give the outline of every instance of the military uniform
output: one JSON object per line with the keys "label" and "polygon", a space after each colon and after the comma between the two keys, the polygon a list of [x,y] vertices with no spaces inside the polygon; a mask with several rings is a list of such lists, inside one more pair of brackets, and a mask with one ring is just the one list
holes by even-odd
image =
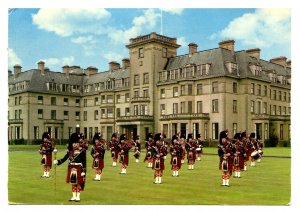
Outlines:
{"label": "military uniform", "polygon": [[120,143],[121,141],[120,148],[120,152],[119,156],[120,156],[119,162],[121,163],[121,174],[126,174],[127,168],[129,164],[129,152],[132,146],[131,145],[127,139],[125,134],[122,134],[120,137]]}
{"label": "military uniform", "polygon": [[140,162],[139,161],[141,150],[141,146],[139,138],[139,136],[136,136],[134,139],[134,156],[136,160],[136,162]]}
{"label": "military uniform", "polygon": [[100,181],[104,166],[104,165],[105,146],[103,142],[101,142],[101,137],[100,133],[96,133],[93,138],[93,146],[91,150],[91,155],[93,159],[92,164],[92,168],[95,169],[96,173],[96,175],[94,179],[96,181]]}
{"label": "military uniform", "polygon": [[111,153],[112,162],[112,166],[116,166],[117,165],[118,157],[120,150],[120,142],[118,138],[116,133],[113,133],[112,136],[111,140],[109,144],[110,149]]}
{"label": "military uniform", "polygon": [[42,166],[43,164],[43,168],[44,174],[40,177],[45,178],[49,178],[50,169],[52,168],[52,157],[53,147],[52,143],[50,139],[50,135],[48,132],[44,132],[42,136],[42,142],[40,145],[39,153],[42,155],[41,164]]}
{"label": "military uniform", "polygon": [[222,145],[219,145],[218,148],[218,154],[220,159],[219,166],[220,171],[221,169],[222,175],[222,182],[223,180],[222,186],[229,186],[229,180],[231,176],[233,167],[233,153],[232,144],[231,144],[229,139],[227,138],[223,138],[222,141]]}
{"label": "military uniform", "polygon": [[187,155],[187,160],[188,168],[189,170],[193,170],[194,169],[194,165],[196,158],[196,147],[197,149],[196,143],[193,139],[193,138],[192,134],[188,134],[188,139],[186,145],[185,143],[185,148]]}
{"label": "military uniform", "polygon": [[179,176],[179,171],[181,167],[182,154],[182,150],[183,150],[179,142],[177,135],[174,135],[172,139],[172,145],[170,147],[171,161],[170,159],[171,169],[173,172],[172,176]]}
{"label": "military uniform", "polygon": [[86,167],[86,159],[85,150],[84,150],[79,147],[79,136],[77,133],[73,133],[70,137],[68,146],[68,150],[64,157],[63,158],[58,160],[54,160],[54,164],[56,165],[60,165],[66,161],[68,160],[68,166],[66,179],[66,183],[70,183],[72,186],[72,192],[73,196],[72,197],[69,201],[74,201],[79,202],[80,200],[80,192],[85,189],[84,188],[85,179]]}

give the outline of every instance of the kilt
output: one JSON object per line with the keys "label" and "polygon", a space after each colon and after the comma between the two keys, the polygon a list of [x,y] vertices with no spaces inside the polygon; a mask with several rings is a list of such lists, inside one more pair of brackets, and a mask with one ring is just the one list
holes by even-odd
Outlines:
{"label": "kilt", "polygon": [[[153,158],[152,164],[153,162],[152,169],[155,170],[159,170],[163,171],[165,169],[164,160],[163,158]],[[156,160],[159,160],[159,164],[158,168],[155,167],[158,167],[154,165],[156,165]]]}
{"label": "kilt", "polygon": [[83,169],[81,165],[68,165],[68,169],[66,179],[66,183],[70,183],[70,177],[72,169],[75,168],[77,172],[77,184],[81,184],[80,185],[84,184],[84,178],[85,177],[81,176],[81,174],[83,171]]}
{"label": "kilt", "polygon": [[46,153],[46,157],[45,164],[43,165],[50,167],[51,170],[52,164],[52,155],[51,154],[47,155]]}
{"label": "kilt", "polygon": [[[228,159],[228,171],[232,171],[233,169],[233,160],[232,159]],[[223,158],[220,158],[219,165],[219,170],[222,170],[222,164]]]}
{"label": "kilt", "polygon": [[[179,167],[177,168],[180,169],[182,164],[181,162],[182,158],[181,156],[171,156],[171,158],[170,162],[171,166],[175,166]],[[176,157],[177,158],[177,162],[176,165],[173,164],[173,158]]]}
{"label": "kilt", "polygon": [[94,157],[92,164],[92,168],[98,170],[102,170],[104,167],[104,160],[102,158],[98,158],[98,163],[98,167],[95,166],[95,161],[97,158],[95,159]]}
{"label": "kilt", "polygon": [[188,151],[187,154],[187,159],[189,160],[193,160],[194,162],[196,158],[196,154],[195,151]]}
{"label": "kilt", "polygon": [[[124,155],[120,155],[120,162],[123,166],[124,165],[128,166],[129,162],[129,156],[125,154]],[[121,161],[121,156],[123,156],[122,160]]]}

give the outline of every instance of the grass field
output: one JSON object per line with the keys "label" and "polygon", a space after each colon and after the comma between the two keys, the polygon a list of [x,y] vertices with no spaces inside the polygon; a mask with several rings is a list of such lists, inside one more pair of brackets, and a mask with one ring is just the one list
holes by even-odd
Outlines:
{"label": "grass field", "polygon": [[[153,184],[153,170],[145,167],[148,164],[141,162],[136,164],[131,152],[129,164],[126,175],[119,174],[120,170],[120,165],[113,167],[111,165],[110,153],[107,151],[105,155],[105,167],[100,182],[93,181],[95,173],[91,166],[91,157],[88,150],[86,189],[81,194],[81,204],[116,205],[214,205],[286,205],[290,203],[291,193],[291,161],[290,157],[291,153],[291,148],[265,148],[262,162],[255,167],[248,166],[248,171],[241,173],[242,178],[237,179],[232,177],[230,180],[230,187],[221,187],[221,173],[218,169],[218,157],[216,154],[217,148],[205,148],[203,157],[201,161],[196,161],[195,170],[188,170],[185,162],[179,172],[179,177],[172,177],[172,172],[169,164],[170,154],[165,162],[166,167],[163,178],[163,185]],[[48,179],[41,178],[42,172],[42,167],[40,164],[40,156],[38,153],[38,146],[30,150],[25,146],[21,151],[16,151],[20,147],[14,146],[10,146],[9,150],[8,189],[8,199],[10,204],[75,204],[67,200],[71,197],[71,185],[65,183],[67,162],[56,168],[56,191],[54,191],[54,167],[52,170]],[[64,146],[60,146],[58,151],[57,158],[61,158],[66,151]],[[143,152],[140,161],[145,157]]]}

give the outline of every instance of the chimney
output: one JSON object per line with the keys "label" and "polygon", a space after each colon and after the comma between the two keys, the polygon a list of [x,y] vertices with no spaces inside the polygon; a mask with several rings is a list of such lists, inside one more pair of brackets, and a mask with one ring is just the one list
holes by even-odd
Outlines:
{"label": "chimney", "polygon": [[38,68],[41,72],[42,75],[46,74],[45,73],[45,62],[43,61],[39,61],[38,64]]}
{"label": "chimney", "polygon": [[18,76],[21,72],[22,67],[18,64],[14,65],[14,78],[17,78]]}
{"label": "chimney", "polygon": [[290,68],[291,68],[291,60],[288,60],[286,63],[287,67]]}
{"label": "chimney", "polygon": [[88,76],[95,74],[99,71],[98,70],[96,67],[89,66],[91,67],[89,67],[85,70],[85,74]]}
{"label": "chimney", "polygon": [[191,43],[187,46],[189,46],[189,55],[191,55],[195,53],[196,51],[197,53],[197,49],[198,45],[194,43]]}
{"label": "chimney", "polygon": [[283,56],[279,57],[278,57],[270,59],[270,62],[281,65],[282,66],[286,67],[287,65],[287,58]]}
{"label": "chimney", "polygon": [[68,77],[69,75],[69,71],[70,67],[67,65],[65,65],[61,68],[63,69],[63,73],[67,75]]}
{"label": "chimney", "polygon": [[250,49],[246,50],[246,52],[249,56],[254,57],[258,60],[260,60],[260,49],[258,48],[252,48],[254,49]]}
{"label": "chimney", "polygon": [[120,64],[114,61],[110,61],[112,62],[109,62],[109,69],[112,73],[112,71],[120,69]]}
{"label": "chimney", "polygon": [[128,69],[126,68],[130,67],[130,60],[128,58],[124,58],[122,61],[122,68],[124,69]]}
{"label": "chimney", "polygon": [[234,53],[234,45],[235,41],[233,40],[224,40],[226,41],[219,42],[219,48],[221,48],[225,49],[230,50],[233,55]]}

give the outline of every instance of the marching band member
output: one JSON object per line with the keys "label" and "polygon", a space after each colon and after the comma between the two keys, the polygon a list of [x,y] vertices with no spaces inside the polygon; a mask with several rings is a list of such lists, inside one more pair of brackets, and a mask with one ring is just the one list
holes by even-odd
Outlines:
{"label": "marching band member", "polygon": [[136,160],[136,162],[139,162],[139,159],[141,150],[141,146],[139,138],[139,136],[136,136],[134,139],[134,156]]}
{"label": "marching band member", "polygon": [[185,147],[185,149],[187,154],[187,158],[188,162],[187,160],[188,168],[189,170],[193,170],[194,169],[194,165],[196,158],[196,145],[193,139],[193,134],[188,134],[187,144],[186,142]]}
{"label": "marching band member", "polygon": [[50,135],[48,132],[44,132],[42,136],[42,142],[40,145],[39,153],[42,155],[41,163],[43,166],[43,168],[44,174],[40,177],[45,178],[49,178],[49,174],[50,170],[52,167],[52,155],[53,147],[50,139]]}
{"label": "marching band member", "polygon": [[116,133],[113,133],[109,145],[111,153],[112,160],[113,162],[112,161],[112,166],[117,166],[118,157],[120,150],[120,142],[118,138]]}
{"label": "marching band member", "polygon": [[[88,141],[87,141],[82,133],[80,133],[79,138],[79,150],[82,151],[83,155],[84,153],[85,164],[86,162],[86,152],[88,149]],[[81,189],[83,192],[85,185],[86,172],[87,173],[86,171],[85,174],[83,177],[84,177],[83,179],[83,183],[81,185]]]}
{"label": "marching band member", "polygon": [[244,149],[242,141],[240,139],[240,133],[237,133],[234,138],[235,142],[235,144],[233,146],[233,151],[234,155],[233,160],[233,170],[235,173],[235,178],[241,178],[240,174],[242,169],[244,168]]}
{"label": "marching band member", "polygon": [[101,175],[103,171],[104,165],[105,146],[101,141],[101,138],[100,133],[96,133],[93,138],[93,146],[91,150],[91,155],[93,158],[92,168],[95,169],[96,173],[96,175],[94,179],[96,181],[100,181],[101,179]]}
{"label": "marching band member", "polygon": [[259,157],[257,161],[257,162],[261,162],[261,158],[263,154],[263,143],[260,137],[261,136],[258,136],[257,140],[258,144],[258,147]]}
{"label": "marching band member", "polygon": [[154,171],[155,184],[161,184],[162,182],[163,171],[165,167],[164,164],[164,156],[168,155],[167,154],[167,150],[166,146],[162,145],[161,140],[161,133],[159,133],[155,135],[154,140],[154,144],[151,149],[152,150],[153,158],[153,164],[152,168]]}
{"label": "marching band member", "polygon": [[232,173],[232,165],[233,167],[232,154],[233,156],[232,146],[229,139],[227,138],[223,138],[222,141],[222,145],[219,145],[218,148],[218,154],[220,158],[219,167],[222,173],[222,186],[226,186],[229,187],[229,180]]}
{"label": "marching band member", "polygon": [[148,133],[150,134],[147,134],[146,141],[145,145],[146,153],[144,160],[144,163],[146,160],[148,164],[147,166],[148,168],[152,168],[153,157],[151,149],[154,144],[153,141],[153,137],[152,133]]}
{"label": "marching band member", "polygon": [[203,141],[201,139],[201,134],[197,134],[196,137],[196,143],[197,147],[196,150],[196,154],[197,160],[199,160],[200,162],[203,152]]}
{"label": "marching band member", "polygon": [[182,148],[179,144],[179,141],[177,135],[174,135],[172,138],[172,144],[170,148],[171,160],[170,159],[171,168],[172,172],[173,170],[173,175],[171,176],[178,176],[180,167],[181,169],[181,164]]}
{"label": "marching band member", "polygon": [[184,159],[186,154],[185,147],[186,142],[186,138],[185,134],[182,134],[181,131],[178,137],[180,137],[180,142],[179,142],[182,147],[183,151],[182,149],[182,158],[181,163],[183,164],[184,163]]}
{"label": "marching band member", "polygon": [[256,161],[259,157],[260,156],[258,152],[258,144],[256,139],[255,138],[255,133],[251,133],[249,138],[251,143],[251,149],[249,151],[250,156],[251,160],[251,162],[250,166],[256,166]]}
{"label": "marching band member", "polygon": [[72,198],[68,201],[72,201],[79,202],[80,200],[80,192],[84,189],[82,189],[84,182],[84,178],[86,170],[86,162],[85,155],[83,150],[80,150],[79,141],[79,136],[77,133],[73,133],[70,137],[68,146],[68,150],[66,154],[62,159],[56,160],[55,159],[53,163],[56,165],[60,165],[66,161],[67,160],[69,160],[68,167],[67,175],[66,179],[66,183],[71,183],[72,187]]}
{"label": "marching band member", "polygon": [[120,137],[120,158],[119,162],[123,165],[121,165],[121,170],[120,174],[126,175],[126,170],[128,166],[129,162],[129,150],[130,150],[132,146],[131,145],[127,139],[125,134],[122,134]]}

